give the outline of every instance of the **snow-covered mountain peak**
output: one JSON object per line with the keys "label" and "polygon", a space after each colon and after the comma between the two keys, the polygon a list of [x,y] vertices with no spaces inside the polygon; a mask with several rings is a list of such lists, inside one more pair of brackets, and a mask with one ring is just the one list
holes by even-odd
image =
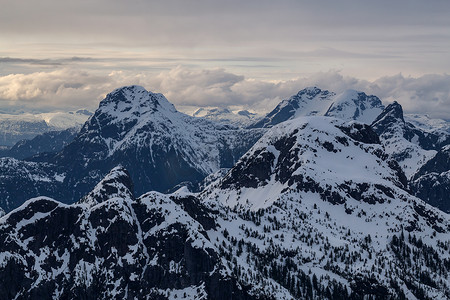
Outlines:
{"label": "snow-covered mountain peak", "polygon": [[383,111],[372,124],[371,126],[379,135],[386,152],[400,164],[408,178],[411,178],[419,169],[423,165],[435,155],[438,150],[450,140],[449,135],[442,131],[438,132],[427,131],[416,127],[412,123],[405,122],[402,107],[399,103],[395,102],[386,107]]}
{"label": "snow-covered mountain peak", "polygon": [[384,123],[385,124],[391,122],[396,123],[400,121],[400,122],[404,123],[403,110],[401,105],[396,101],[392,102],[394,103],[388,105],[384,110],[373,122],[373,126],[377,128],[378,124]]}
{"label": "snow-covered mountain peak", "polygon": [[347,120],[353,119],[368,124],[372,123],[383,110],[384,107],[381,101],[378,97],[371,95],[367,95],[363,92],[352,90],[345,90],[343,93],[336,95],[331,105],[325,115],[342,119]]}
{"label": "snow-covered mountain peak", "polygon": [[335,93],[320,89],[316,87],[309,87],[301,90],[296,94],[287,99],[283,100],[269,113],[263,118],[250,126],[250,128],[269,128],[287,120],[290,120],[298,117],[305,116],[324,115],[328,109],[332,102],[332,99]]}
{"label": "snow-covered mountain peak", "polygon": [[316,87],[307,87],[307,88],[300,90],[297,94],[292,96],[288,99],[282,101],[277,107],[280,110],[287,108],[291,109],[291,113],[293,112],[295,116],[320,115],[322,111],[328,107],[330,98],[336,94],[327,90],[322,90]]}
{"label": "snow-covered mountain peak", "polygon": [[222,125],[203,118],[197,118],[178,112],[170,102],[161,94],[149,92],[138,86],[131,86],[118,89],[107,95],[93,115],[85,124],[75,140],[54,157],[55,163],[77,170],[68,175],[74,179],[67,178],[67,182],[81,180],[85,186],[79,185],[78,194],[71,196],[78,199],[91,190],[95,183],[117,165],[121,164],[129,170],[132,178],[135,183],[136,193],[140,194],[152,189],[162,192],[172,191],[178,184],[190,182],[196,184],[206,176],[223,167],[231,167],[237,160],[262,134],[262,130],[237,129]]}
{"label": "snow-covered mountain peak", "polygon": [[275,109],[268,114],[264,118],[249,127],[262,127],[269,128],[284,121],[305,116],[324,116],[333,117],[348,121],[353,120],[369,124],[383,111],[384,107],[381,101],[378,97],[371,95],[367,95],[363,92],[352,90],[347,90],[339,94],[326,90],[322,90],[316,87],[309,87],[300,91],[295,95],[279,103]]}
{"label": "snow-covered mountain peak", "polygon": [[175,108],[162,94],[151,92],[140,86],[133,85],[119,88],[110,93],[100,102],[99,107],[91,118],[84,125],[80,133],[80,138],[85,140],[96,141],[106,146],[108,151],[101,155],[105,155],[111,156],[119,148],[133,143],[133,141],[145,139],[147,135],[152,135],[151,131],[160,128],[169,134],[171,126],[173,128],[179,127],[176,124],[183,121],[185,115],[178,112]]}
{"label": "snow-covered mountain peak", "polygon": [[87,205],[92,206],[110,199],[113,198],[134,199],[133,190],[133,185],[129,174],[127,170],[121,166],[117,166],[110,171],[95,187],[89,194],[82,198],[79,202]]}
{"label": "snow-covered mountain peak", "polygon": [[194,117],[216,116],[226,114],[232,114],[232,113],[229,108],[215,107],[213,108],[207,109],[209,108],[200,108],[196,111],[193,114]]}
{"label": "snow-covered mountain peak", "polygon": [[374,131],[367,125],[353,122],[349,124],[342,120],[326,117],[303,117],[282,123],[272,128],[247,152],[230,172],[214,187],[210,187],[212,198],[216,197],[226,205],[233,207],[242,206],[255,210],[269,206],[278,200],[281,195],[287,193],[318,193],[323,200],[335,204],[343,204],[348,199],[354,199],[372,204],[385,201],[394,194],[394,190],[403,189],[406,185],[406,179],[398,165],[388,159]]}
{"label": "snow-covered mountain peak", "polygon": [[118,118],[128,118],[139,117],[144,114],[160,111],[164,111],[172,113],[176,112],[175,108],[161,93],[153,93],[140,86],[134,85],[119,88],[108,94],[105,99],[100,102],[98,111],[109,114]]}
{"label": "snow-covered mountain peak", "polygon": [[329,92],[325,90],[323,91],[317,87],[313,86],[309,87],[307,87],[301,90],[296,95],[300,97],[304,95],[307,97],[311,99],[315,97],[319,94],[322,93],[326,94]]}
{"label": "snow-covered mountain peak", "polygon": [[333,96],[336,94],[333,92],[331,92],[327,90],[323,90],[319,88],[315,87],[308,87],[301,90],[295,95],[291,97],[288,101],[296,101],[315,100],[326,100],[329,96]]}

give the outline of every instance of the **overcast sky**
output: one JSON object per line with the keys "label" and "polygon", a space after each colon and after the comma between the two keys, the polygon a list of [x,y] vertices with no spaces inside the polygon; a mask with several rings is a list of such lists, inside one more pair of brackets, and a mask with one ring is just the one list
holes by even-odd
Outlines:
{"label": "overcast sky", "polygon": [[168,99],[179,106],[187,105],[206,106],[241,105],[258,110],[268,110],[280,100],[309,85],[336,90],[355,88],[370,93],[375,93],[386,101],[398,100],[408,112],[425,112],[437,117],[450,119],[450,30],[450,0],[418,1],[414,0],[378,1],[353,0],[279,1],[212,1],[84,0],[72,1],[40,0],[0,0],[0,111],[72,109],[83,107],[95,109],[106,93],[117,87],[128,84],[140,84],[152,91],[164,93]]}

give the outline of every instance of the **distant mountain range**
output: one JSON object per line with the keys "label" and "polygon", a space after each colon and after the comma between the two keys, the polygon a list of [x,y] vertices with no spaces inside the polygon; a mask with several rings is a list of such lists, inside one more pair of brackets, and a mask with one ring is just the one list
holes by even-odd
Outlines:
{"label": "distant mountain range", "polygon": [[227,108],[215,107],[217,108],[200,108],[193,113],[193,117],[200,117],[226,125],[235,126],[245,128],[252,124],[262,117],[262,116],[255,113],[252,113],[246,110],[242,110],[234,112]]}
{"label": "distant mountain range", "polygon": [[26,139],[31,139],[38,135],[51,131],[59,131],[71,128],[78,128],[82,126],[92,113],[85,109],[72,112],[62,112],[33,114],[23,114],[13,115],[0,113],[0,146],[6,146],[10,147],[17,143],[18,141]]}
{"label": "distant mountain range", "polygon": [[230,117],[230,110],[201,111],[194,117],[179,113],[163,95],[150,92],[139,86],[127,86],[113,91],[100,103],[99,107],[67,144],[44,148],[41,144],[58,137],[30,141],[33,150],[28,158],[0,158],[0,205],[7,213],[0,220],[0,279],[4,286],[0,291],[0,299],[72,298],[95,299],[416,299],[450,299],[450,223],[448,194],[450,183],[450,136],[443,123],[415,117],[416,122],[409,122],[398,102],[384,106],[379,98],[355,90],[337,94],[314,87],[307,88],[281,103],[263,118],[245,117],[249,123],[242,123]]}

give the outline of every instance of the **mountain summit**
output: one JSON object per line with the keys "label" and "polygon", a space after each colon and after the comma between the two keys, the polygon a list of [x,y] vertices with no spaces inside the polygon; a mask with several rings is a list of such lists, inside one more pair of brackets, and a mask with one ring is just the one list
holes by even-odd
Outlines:
{"label": "mountain summit", "polygon": [[141,194],[149,190],[166,191],[184,182],[198,183],[206,176],[224,167],[231,167],[237,160],[263,133],[257,130],[234,130],[204,119],[192,117],[179,112],[175,108],[162,94],[152,93],[139,86],[127,86],[113,91],[102,101],[92,117],[85,123],[75,140],[60,152],[54,159],[55,164],[62,165],[69,170],[66,182],[79,188],[74,194],[71,199],[79,198],[89,191],[109,170],[120,164],[130,171],[130,175],[135,185],[136,193]]}
{"label": "mountain summit", "polygon": [[[338,95],[315,88],[306,89],[278,110],[287,112],[293,118],[269,128],[255,129],[238,129],[180,113],[160,94],[151,93],[138,85],[116,89],[104,99],[95,113],[85,124],[73,142],[56,155],[40,156],[48,162],[21,161],[9,158],[0,159],[0,200],[8,204],[7,209],[18,207],[0,218],[0,278],[4,288],[0,289],[0,299],[60,298],[65,299],[216,299],[449,299],[450,293],[449,272],[450,216],[411,194],[411,186],[430,193],[415,193],[431,201],[434,196],[447,196],[450,147],[444,147],[417,172],[412,186],[395,159],[393,148],[408,154],[408,145],[437,147],[446,140],[433,141],[438,136],[418,129],[404,121],[400,105],[390,105],[371,126],[354,120],[361,118],[373,119],[371,112],[381,109],[377,99],[354,91]],[[194,194],[188,191],[186,182],[203,187]],[[24,197],[33,193],[40,195],[16,207]],[[71,204],[67,205],[42,195],[46,193]],[[177,192],[164,194],[154,190],[165,191],[170,189]]]}
{"label": "mountain summit", "polygon": [[309,87],[300,91],[296,94],[278,104],[273,111],[268,114],[264,118],[250,126],[252,128],[268,128],[285,121],[304,116],[326,116],[339,118],[345,120],[354,120],[369,124],[381,113],[384,107],[378,97],[374,96],[369,96],[362,92],[352,90],[348,90],[342,93],[338,94],[326,90],[322,90],[316,87]]}

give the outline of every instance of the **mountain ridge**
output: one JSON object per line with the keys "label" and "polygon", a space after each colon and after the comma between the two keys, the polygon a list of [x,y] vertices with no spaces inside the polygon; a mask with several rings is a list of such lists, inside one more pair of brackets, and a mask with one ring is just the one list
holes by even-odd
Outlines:
{"label": "mountain ridge", "polygon": [[[137,198],[130,196],[130,177],[122,166],[115,167],[92,191],[100,201],[67,205],[48,198],[35,198],[0,219],[0,237],[6,242],[0,245],[0,277],[7,287],[0,292],[5,297],[29,297],[56,294],[60,297],[123,298],[127,295],[139,298],[162,299],[203,297],[213,299],[291,299],[317,298],[334,299],[388,298],[409,299],[445,298],[450,296],[448,280],[450,256],[449,250],[450,217],[408,193],[398,168],[384,151],[381,142],[370,126],[326,117],[304,117],[280,124],[269,130],[238,162],[223,178],[210,184],[203,193],[194,194],[184,190],[168,195],[150,191]],[[272,194],[264,190],[256,194],[251,191],[273,186]],[[52,230],[42,232],[43,225]]]}
{"label": "mountain ridge", "polygon": [[[120,164],[130,170],[130,174],[136,184],[136,193],[139,195],[151,190],[166,192],[181,184],[186,184],[195,189],[206,176],[224,167],[231,167],[237,160],[264,132],[259,129],[250,130],[233,128],[202,119],[189,116],[181,113],[161,94],[149,92],[139,86],[126,86],[115,90],[107,95],[96,111],[86,122],[73,140],[60,151],[55,153],[40,153],[28,159],[34,163],[41,163],[44,169],[52,168],[54,173],[61,173],[62,182],[50,178],[48,184],[43,185],[32,180],[40,172],[28,162],[20,163],[24,172],[8,169],[8,163],[0,164],[0,172],[9,173],[10,182],[24,180],[30,183],[35,189],[25,189],[23,195],[14,201],[10,194],[16,190],[7,186],[0,190],[0,202],[2,207],[8,210],[18,206],[26,199],[42,195],[58,197],[62,195],[67,203],[73,203],[88,193],[111,169]],[[30,166],[30,176],[24,179],[26,166]]]}
{"label": "mountain ridge", "polygon": [[369,96],[362,92],[351,90],[347,90],[339,94],[326,90],[322,90],[316,87],[307,87],[289,98],[281,101],[276,107],[261,120],[249,126],[249,128],[269,128],[282,122],[303,116],[314,116],[312,115],[335,117],[347,120],[354,120],[364,122],[370,124],[377,115],[382,112],[384,107],[378,97],[374,96]]}

